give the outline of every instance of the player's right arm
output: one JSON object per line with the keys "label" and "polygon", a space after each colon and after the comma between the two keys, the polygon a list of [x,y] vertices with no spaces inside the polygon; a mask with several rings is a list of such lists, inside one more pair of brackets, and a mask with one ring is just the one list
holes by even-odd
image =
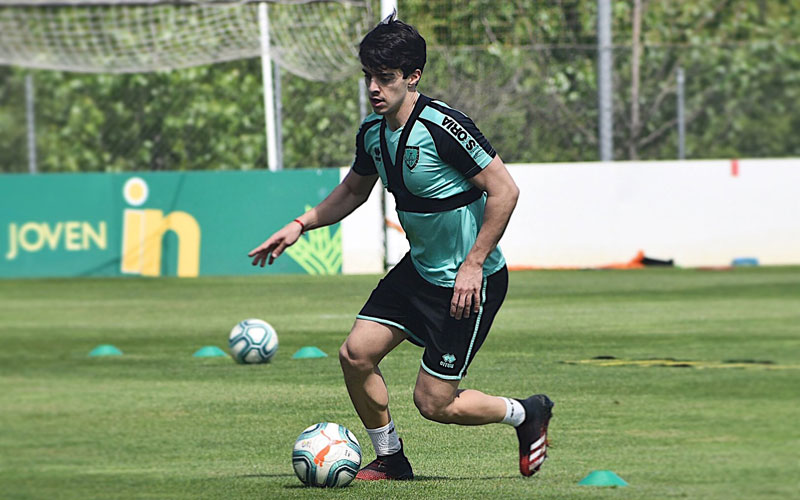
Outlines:
{"label": "player's right arm", "polygon": [[326,226],[339,222],[367,200],[378,177],[378,174],[366,175],[360,175],[351,169],[343,181],[318,205],[285,226],[247,254],[254,259],[251,265],[258,265],[262,267],[267,263],[271,265],[275,259],[281,255],[285,249],[295,243],[304,231]]}

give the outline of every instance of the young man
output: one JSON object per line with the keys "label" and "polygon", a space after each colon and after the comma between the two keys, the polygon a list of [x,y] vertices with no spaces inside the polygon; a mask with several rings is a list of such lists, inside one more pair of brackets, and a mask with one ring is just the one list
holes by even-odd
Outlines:
{"label": "young man", "polygon": [[271,263],[305,231],[339,222],[367,199],[378,177],[395,198],[398,216],[410,243],[410,251],[379,283],[359,314],[339,354],[349,396],[371,439],[378,457],[357,473],[358,480],[413,479],[413,474],[389,411],[387,387],[378,366],[380,361],[405,339],[424,348],[413,399],[423,417],[441,423],[476,425],[501,422],[515,426],[518,438],[520,472],[527,477],[538,471],[546,455],[546,434],[553,403],[541,393],[522,400],[487,395],[476,390],[459,390],[459,383],[486,336],[506,293],[509,275],[498,245],[520,193],[499,157],[468,116],[416,91],[426,60],[426,42],[413,27],[395,19],[393,14],[368,33],[360,44],[360,57],[373,112],[364,120],[357,135],[355,160],[346,178],[320,204],[291,222],[249,253],[254,265]]}

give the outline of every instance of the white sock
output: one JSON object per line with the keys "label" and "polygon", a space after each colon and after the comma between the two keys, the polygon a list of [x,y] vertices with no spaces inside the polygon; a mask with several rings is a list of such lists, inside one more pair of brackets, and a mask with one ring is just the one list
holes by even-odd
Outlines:
{"label": "white sock", "polygon": [[519,426],[524,421],[526,414],[524,408],[518,400],[509,398],[503,397],[502,398],[506,404],[506,412],[505,416],[501,422],[507,424],[509,424],[515,427]]}
{"label": "white sock", "polygon": [[366,429],[372,441],[375,451],[378,456],[385,456],[393,454],[401,450],[401,445],[392,419],[390,422],[385,426],[375,429]]}

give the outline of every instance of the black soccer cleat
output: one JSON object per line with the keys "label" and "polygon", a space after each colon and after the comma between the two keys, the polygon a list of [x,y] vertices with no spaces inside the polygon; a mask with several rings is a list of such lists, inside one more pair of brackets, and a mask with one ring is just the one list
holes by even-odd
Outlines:
{"label": "black soccer cleat", "polygon": [[554,404],[545,394],[538,394],[523,400],[519,400],[526,412],[526,417],[522,424],[516,427],[517,436],[519,441],[519,461],[520,471],[523,476],[531,476],[539,470],[547,455],[547,430]]}
{"label": "black soccer cleat", "polygon": [[355,478],[359,480],[366,480],[370,481],[377,480],[408,480],[413,479],[414,475],[410,464],[404,453],[402,439],[401,442],[401,449],[397,452],[391,455],[385,456],[379,456],[358,472]]}

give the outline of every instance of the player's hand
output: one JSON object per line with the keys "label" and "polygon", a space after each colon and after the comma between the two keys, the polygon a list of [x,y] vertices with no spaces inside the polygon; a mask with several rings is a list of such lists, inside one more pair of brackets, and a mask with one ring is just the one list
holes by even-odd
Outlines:
{"label": "player's hand", "polygon": [[252,265],[259,265],[263,268],[266,262],[270,265],[282,254],[285,249],[295,243],[299,238],[302,233],[303,229],[301,225],[293,221],[282,228],[271,236],[260,245],[255,248],[248,253],[248,257],[254,257]]}
{"label": "player's hand", "polygon": [[451,300],[450,311],[450,316],[458,320],[462,318],[469,318],[471,312],[477,313],[481,305],[481,290],[483,279],[483,271],[482,266],[471,264],[465,261],[460,267],[456,277],[453,296]]}

